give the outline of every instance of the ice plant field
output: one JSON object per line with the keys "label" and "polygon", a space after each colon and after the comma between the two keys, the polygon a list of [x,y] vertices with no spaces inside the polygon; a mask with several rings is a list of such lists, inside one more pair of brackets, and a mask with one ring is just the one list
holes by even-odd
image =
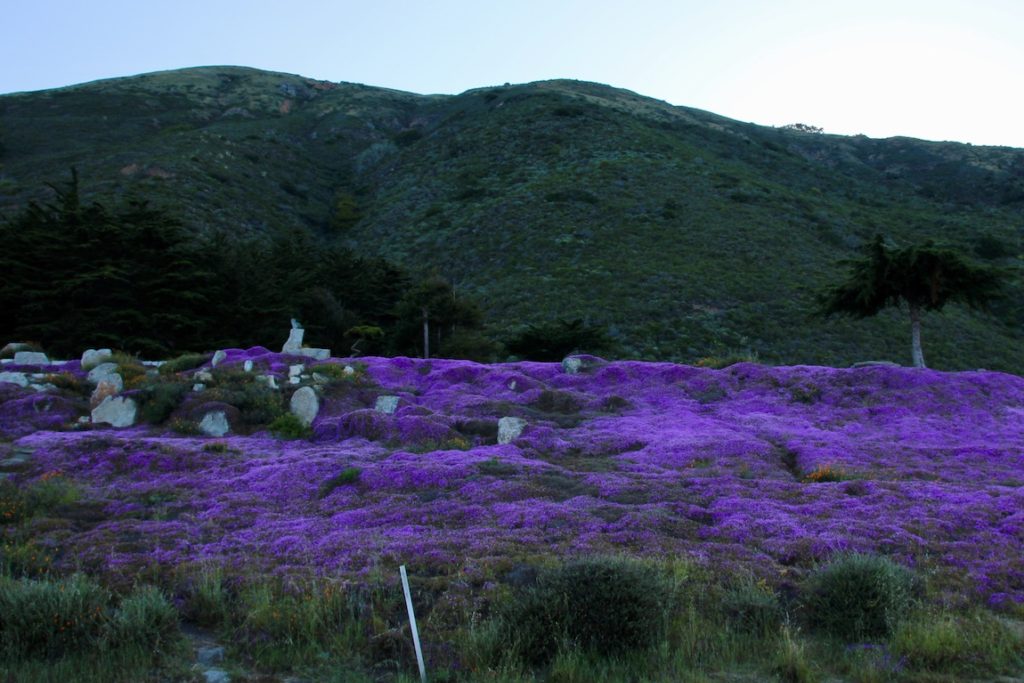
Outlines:
{"label": "ice plant field", "polygon": [[[527,565],[581,557],[623,555],[697,567],[709,575],[744,576],[785,596],[810,572],[844,552],[884,556],[909,569],[924,582],[933,603],[1012,616],[1024,613],[1024,378],[986,371],[952,373],[882,366],[847,369],[739,364],[720,370],[659,363],[583,359],[581,371],[569,374],[559,363],[477,364],[463,361],[374,358],[306,362],[322,406],[307,433],[284,439],[250,414],[267,404],[289,405],[288,365],[301,360],[258,349],[229,351],[204,392],[191,391],[194,370],[128,379],[125,395],[153,404],[155,384],[187,386],[160,419],[121,430],[77,422],[89,409],[78,363],[29,370],[48,374],[57,389],[41,393],[0,383],[0,431],[7,456],[21,454],[26,463],[8,473],[1,519],[7,570],[22,575],[79,571],[115,586],[144,581],[175,591],[185,567],[290,583],[339,581],[348,586],[392,576],[406,563],[415,577],[443,577],[485,595]],[[57,486],[75,492],[44,515],[24,514],[17,492]],[[220,438],[201,436],[194,427],[204,412],[220,405],[230,414],[232,433]],[[510,443],[498,444],[498,420],[520,417],[527,425]],[[374,409],[380,396],[398,396],[393,415]],[[275,374],[279,391],[252,380]]]}

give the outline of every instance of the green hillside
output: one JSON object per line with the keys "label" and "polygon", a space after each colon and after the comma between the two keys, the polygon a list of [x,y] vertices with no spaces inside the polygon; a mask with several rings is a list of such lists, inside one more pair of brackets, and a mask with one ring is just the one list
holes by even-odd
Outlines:
{"label": "green hillside", "polygon": [[[870,358],[909,362],[909,325],[897,311],[866,322],[812,318],[814,293],[843,274],[836,262],[878,231],[901,243],[934,238],[953,243],[983,261],[1002,266],[1019,266],[1024,250],[1024,150],[911,140],[837,136],[755,126],[598,84],[564,80],[476,89],[456,96],[427,96],[235,67],[205,67],[103,81],[56,90],[0,96],[0,211],[11,214],[32,198],[46,197],[43,182],[63,179],[72,164],[80,170],[84,192],[99,198],[123,194],[144,196],[175,212],[198,231],[218,227],[240,235],[260,234],[272,226],[299,226],[368,254],[384,256],[412,270],[436,270],[484,306],[492,333],[501,336],[534,321],[581,318],[607,328],[622,357],[689,361],[748,349],[768,362],[842,365]],[[924,321],[925,357],[937,369],[985,368],[1024,372],[1024,288],[1017,274],[1008,298],[985,317],[953,307]]]}

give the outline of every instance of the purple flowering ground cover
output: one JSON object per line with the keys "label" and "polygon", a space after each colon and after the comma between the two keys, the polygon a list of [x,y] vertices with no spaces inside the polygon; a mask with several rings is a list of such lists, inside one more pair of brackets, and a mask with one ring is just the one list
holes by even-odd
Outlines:
{"label": "purple flowering ground cover", "polygon": [[[906,368],[770,367],[746,363],[719,370],[646,362],[597,363],[578,374],[566,374],[560,365],[529,362],[489,365],[462,361],[365,358],[365,377],[358,383],[333,382],[321,388],[322,406],[309,439],[281,440],[264,431],[215,439],[177,434],[162,426],[71,428],[77,416],[69,400],[0,385],[0,427],[13,448],[33,450],[32,468],[16,476],[24,483],[58,472],[82,487],[95,513],[87,520],[47,521],[34,531],[36,543],[53,549],[57,565],[128,575],[186,564],[211,563],[263,572],[355,575],[404,563],[419,567],[455,567],[527,557],[617,552],[652,556],[683,555],[724,571],[747,571],[781,582],[846,549],[884,554],[918,569],[945,592],[1008,607],[1024,603],[1024,378],[993,372],[948,373]],[[228,352],[227,367],[249,360],[286,381],[288,358],[255,349]],[[524,418],[528,427],[513,443],[497,445],[497,420],[507,416]],[[372,409],[378,395],[397,395],[401,401],[393,416]],[[339,474],[354,468],[359,474],[330,484]]]}

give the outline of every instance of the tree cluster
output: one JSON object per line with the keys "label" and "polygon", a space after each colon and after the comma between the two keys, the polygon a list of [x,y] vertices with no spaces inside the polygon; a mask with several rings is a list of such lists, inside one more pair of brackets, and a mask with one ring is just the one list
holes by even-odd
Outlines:
{"label": "tree cluster", "polygon": [[419,281],[384,259],[360,257],[341,245],[316,240],[309,232],[280,230],[260,239],[238,240],[222,234],[199,237],[187,231],[171,213],[134,200],[111,205],[82,201],[76,173],[67,186],[52,186],[57,198],[45,204],[33,203],[0,226],[0,310],[0,339],[36,341],[57,354],[73,355],[88,347],[108,346],[150,357],[165,357],[187,351],[261,345],[273,347],[284,341],[291,317],[301,320],[307,328],[306,342],[347,355],[355,344],[355,353],[424,355],[422,340],[415,334],[426,315],[433,326],[430,337],[434,354],[490,360],[496,345],[481,334],[482,316],[475,305],[456,295],[451,285],[437,277]]}

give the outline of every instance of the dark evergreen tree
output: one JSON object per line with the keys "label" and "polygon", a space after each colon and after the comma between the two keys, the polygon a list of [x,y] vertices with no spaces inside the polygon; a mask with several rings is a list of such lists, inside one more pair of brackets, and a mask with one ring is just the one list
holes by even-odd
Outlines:
{"label": "dark evergreen tree", "polygon": [[187,239],[178,222],[171,215],[135,201],[113,211],[98,202],[82,204],[75,172],[66,188],[53,186],[57,199],[47,204],[32,203],[2,228],[4,249],[0,261],[4,276],[0,284],[0,303],[6,312],[3,332],[6,338],[36,340],[59,354],[72,355],[89,346],[109,346],[151,356],[162,355],[192,347],[205,337],[206,291],[214,276],[212,259]]}
{"label": "dark evergreen tree", "polygon": [[421,281],[406,292],[396,307],[396,321],[393,327],[392,348],[394,353],[418,355],[425,358],[433,356],[445,357],[447,348],[459,349],[459,355],[480,359],[490,354],[490,350],[485,348],[470,349],[466,336],[472,331],[479,331],[482,326],[483,317],[479,308],[472,302],[458,296],[450,283],[438,276],[432,276]]}
{"label": "dark evergreen tree", "polygon": [[921,315],[926,311],[941,311],[948,302],[958,301],[973,309],[985,309],[988,303],[1001,293],[1003,278],[999,270],[973,263],[954,250],[936,245],[931,241],[902,248],[889,248],[881,234],[863,246],[864,256],[847,261],[850,271],[846,281],[826,291],[820,298],[821,310],[825,315],[844,314],[859,318],[871,317],[888,306],[907,307],[912,326],[912,359],[915,367],[925,367],[920,334]]}

